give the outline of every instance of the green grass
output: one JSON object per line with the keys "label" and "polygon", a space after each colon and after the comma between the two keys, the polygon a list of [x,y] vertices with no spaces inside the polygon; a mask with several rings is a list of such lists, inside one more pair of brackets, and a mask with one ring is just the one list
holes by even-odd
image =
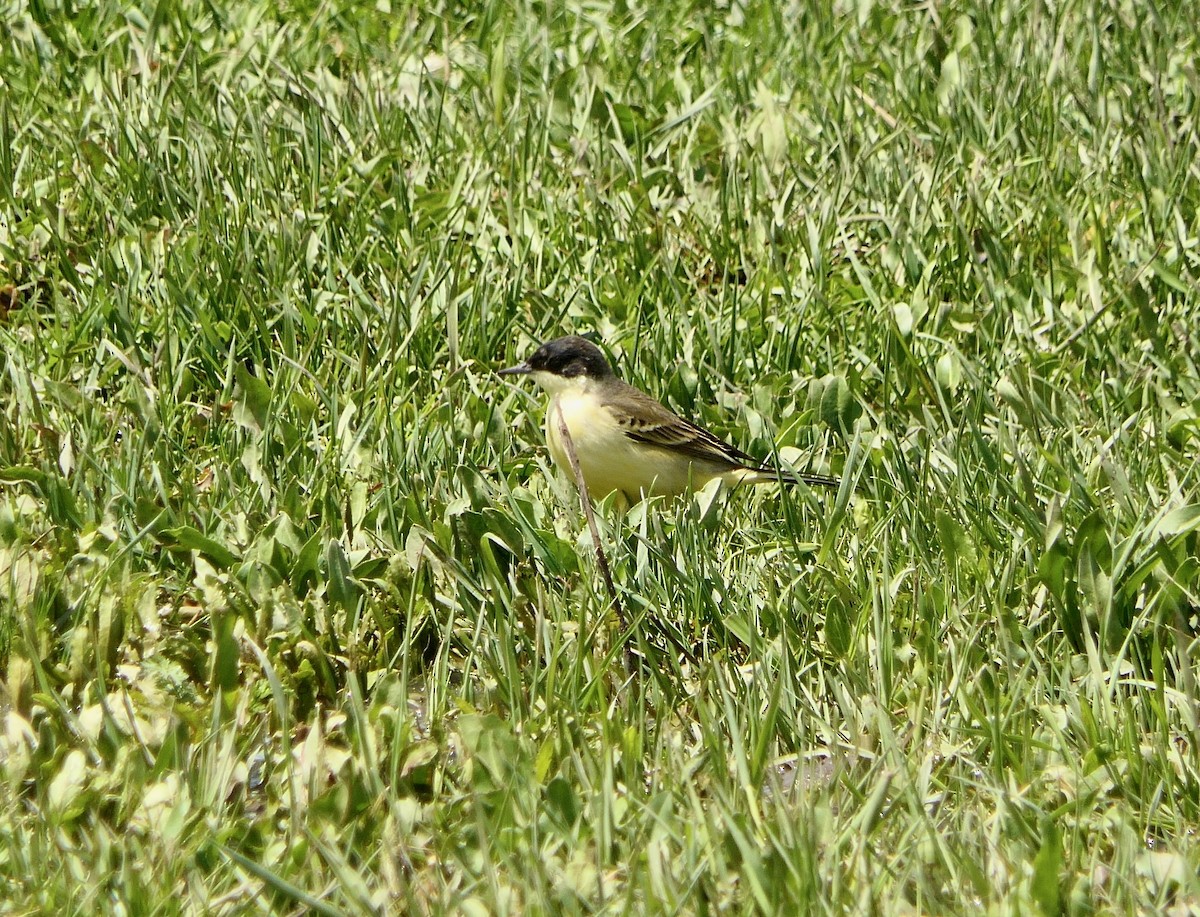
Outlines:
{"label": "green grass", "polygon": [[[1200,138],[1200,12],[1194,3],[793,4],[607,3],[162,3],[137,7],[104,2],[0,4],[0,624],[0,911],[18,913],[456,912],[1194,913],[1200,906],[1200,597]],[[596,330],[625,377],[759,456],[784,448],[845,479],[839,494],[761,490],[601,513],[606,548],[629,623],[612,615],[571,485],[547,467],[539,395],[493,375],[544,338]]]}

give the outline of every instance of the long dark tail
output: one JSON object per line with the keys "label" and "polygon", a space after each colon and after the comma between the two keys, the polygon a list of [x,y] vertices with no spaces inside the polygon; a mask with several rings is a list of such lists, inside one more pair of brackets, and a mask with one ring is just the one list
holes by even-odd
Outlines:
{"label": "long dark tail", "polygon": [[835,489],[840,486],[840,479],[830,476],[807,473],[793,473],[780,470],[770,469],[769,473],[776,475],[786,483],[795,483],[802,482],[810,486],[818,486]]}
{"label": "long dark tail", "polygon": [[840,486],[840,479],[824,475],[805,473],[795,473],[767,465],[757,467],[747,466],[740,470],[744,473],[737,475],[742,483],[758,483],[781,482],[785,484],[792,484],[803,483],[809,486],[816,487],[836,488]]}

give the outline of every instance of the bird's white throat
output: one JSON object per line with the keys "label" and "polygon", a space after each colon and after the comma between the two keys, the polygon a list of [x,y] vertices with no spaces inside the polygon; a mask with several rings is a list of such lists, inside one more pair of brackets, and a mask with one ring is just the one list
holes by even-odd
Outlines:
{"label": "bird's white throat", "polygon": [[551,396],[557,396],[569,394],[586,394],[591,390],[594,384],[594,380],[587,376],[580,376],[568,377],[545,371],[535,371],[530,374],[535,382]]}

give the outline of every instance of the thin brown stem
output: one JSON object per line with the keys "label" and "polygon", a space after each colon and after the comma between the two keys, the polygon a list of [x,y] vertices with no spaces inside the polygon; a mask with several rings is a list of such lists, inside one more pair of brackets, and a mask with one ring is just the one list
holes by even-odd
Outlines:
{"label": "thin brown stem", "polygon": [[601,573],[603,578],[622,633],[627,633],[627,624],[624,611],[615,588],[606,554],[601,542],[589,491],[586,484],[571,435],[560,408],[556,404],[555,411],[556,419],[567,457],[579,491],[585,516]]}

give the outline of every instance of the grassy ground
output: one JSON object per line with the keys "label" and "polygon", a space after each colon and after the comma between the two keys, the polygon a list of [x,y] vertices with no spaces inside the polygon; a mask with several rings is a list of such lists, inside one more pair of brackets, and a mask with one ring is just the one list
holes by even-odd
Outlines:
{"label": "grassy ground", "polygon": [[[63,4],[0,3],[0,610],[0,911],[19,913],[463,912],[482,913],[684,912],[1069,913],[1200,910],[1200,693],[1197,689],[1200,498],[1199,8],[1193,3],[782,4],[726,2],[253,3]],[[764,489],[603,514],[604,537],[628,623],[611,614],[570,484],[546,468],[539,396],[493,375],[544,338],[596,330],[626,377],[759,456],[777,450],[844,479],[837,495]]]}

